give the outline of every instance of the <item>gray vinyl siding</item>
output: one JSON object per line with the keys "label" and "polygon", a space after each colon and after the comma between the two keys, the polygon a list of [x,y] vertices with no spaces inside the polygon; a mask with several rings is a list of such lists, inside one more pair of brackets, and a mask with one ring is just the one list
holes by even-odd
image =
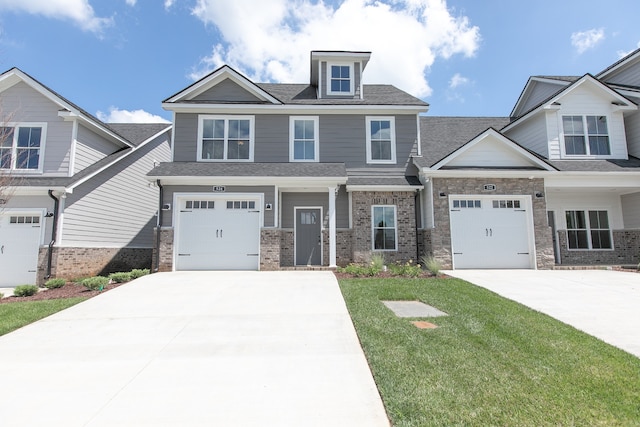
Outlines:
{"label": "gray vinyl siding", "polygon": [[[322,207],[323,219],[323,228],[328,228],[328,198],[329,196],[327,192],[321,193],[291,192],[282,194],[281,207],[281,217],[282,221],[281,228],[290,229],[294,229],[294,211],[296,207]],[[349,228],[349,204],[348,195],[342,186],[336,199],[336,228]]]}
{"label": "gray vinyl siding", "polygon": [[193,101],[205,101],[228,102],[242,102],[251,103],[262,102],[261,100],[240,86],[236,83],[229,79],[226,79],[219,83],[212,88],[193,98]]}
{"label": "gray vinyl siding", "polygon": [[320,79],[319,84],[321,89],[320,98],[337,98],[335,99],[354,98],[359,99],[361,95],[360,93],[361,77],[361,62],[353,62],[353,71],[354,75],[353,79],[354,89],[354,95],[337,96],[339,95],[329,95],[327,86],[328,82],[328,65],[327,61],[322,61],[320,64],[320,71],[321,71],[319,79]]}
{"label": "gray vinyl siding", "polygon": [[547,124],[545,114],[540,114],[525,123],[512,129],[505,133],[507,137],[512,139],[522,146],[535,152],[543,156],[548,157],[549,155],[549,143],[547,133]]}
{"label": "gray vinyl siding", "polygon": [[560,83],[556,84],[543,82],[536,82],[534,88],[532,92],[525,101],[520,107],[516,114],[520,115],[523,114],[535,107],[548,98],[566,86],[566,84],[562,84]]}
{"label": "gray vinyl siding", "polygon": [[640,63],[637,62],[629,66],[623,67],[619,70],[612,74],[606,78],[606,82],[612,84],[617,84],[635,86],[640,86]]}
{"label": "gray vinyl siding", "polygon": [[624,195],[621,196],[621,200],[623,220],[625,229],[640,229],[640,192],[636,192],[636,193]]}
{"label": "gray vinyl siding", "polygon": [[62,225],[62,240],[59,244],[63,246],[98,247],[132,247],[147,248],[153,245],[153,228],[156,224],[156,213],[158,205],[158,188],[150,184],[146,179],[146,175],[153,167],[153,161],[170,161],[169,134],[165,133],[79,186],[67,196]]}
{"label": "gray vinyl siding", "polygon": [[99,160],[120,149],[112,143],[94,133],[83,126],[79,125],[78,127],[74,167],[74,174],[93,164]]}
{"label": "gray vinyl siding", "polygon": [[173,211],[177,208],[173,206],[175,193],[202,193],[203,196],[222,196],[233,193],[261,193],[265,196],[263,202],[272,204],[274,209],[268,210],[261,208],[264,212],[264,227],[274,227],[275,224],[274,219],[276,203],[275,186],[225,186],[225,193],[214,193],[211,185],[197,186],[199,185],[172,185],[163,187],[163,204],[172,204],[172,209],[167,211],[163,211],[162,226],[167,227],[176,226],[173,223]]}
{"label": "gray vinyl siding", "polygon": [[[337,162],[345,164],[347,168],[394,168],[407,166],[411,154],[415,154],[417,149],[417,125],[416,116],[412,114],[395,116],[397,165],[373,164],[366,164],[366,115],[333,114],[335,115],[319,115],[319,148],[320,162],[327,163]],[[275,115],[255,115],[255,135],[254,162],[289,162],[289,115]],[[176,114],[174,161],[197,161],[197,138],[198,114]]]}
{"label": "gray vinyl siding", "polygon": [[68,172],[72,138],[72,123],[63,121],[58,115],[60,107],[23,82],[20,82],[2,92],[2,101],[1,110],[5,122],[15,122],[19,123],[30,122],[47,122],[46,137],[44,144],[43,176],[67,176]]}
{"label": "gray vinyl siding", "polygon": [[[627,143],[628,149],[628,154],[636,157],[640,157],[640,111],[637,111],[624,117],[624,123]],[[640,100],[636,98],[632,99],[637,102],[640,102]]]}
{"label": "gray vinyl siding", "polygon": [[[9,213],[14,209],[42,209],[52,213],[54,209],[54,200],[47,195],[33,196],[21,196],[13,195],[8,199],[6,204],[0,209],[0,213]],[[47,244],[50,243],[52,230],[53,218],[41,218],[41,220],[45,225],[43,240],[43,244]]]}

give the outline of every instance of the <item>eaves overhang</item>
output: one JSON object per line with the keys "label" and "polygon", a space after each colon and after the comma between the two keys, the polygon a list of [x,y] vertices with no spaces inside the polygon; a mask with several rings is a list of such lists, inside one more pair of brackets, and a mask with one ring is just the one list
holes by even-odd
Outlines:
{"label": "eaves overhang", "polygon": [[270,176],[158,176],[148,175],[146,179],[153,182],[159,181],[163,185],[249,185],[256,186],[273,185],[291,187],[307,187],[311,186],[318,187],[329,187],[346,184],[348,177],[294,177]]}
{"label": "eaves overhang", "polygon": [[316,104],[282,104],[278,105],[268,104],[232,104],[180,103],[163,103],[161,108],[178,113],[209,114],[298,114],[302,112],[309,114],[315,112],[322,113],[335,112],[351,114],[368,114],[372,113],[381,114],[418,114],[427,112],[430,107],[422,105],[372,105]]}

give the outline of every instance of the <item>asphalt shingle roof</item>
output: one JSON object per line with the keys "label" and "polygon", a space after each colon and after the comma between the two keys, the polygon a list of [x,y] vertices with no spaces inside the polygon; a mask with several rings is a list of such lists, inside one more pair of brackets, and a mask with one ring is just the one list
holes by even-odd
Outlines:
{"label": "asphalt shingle roof", "polygon": [[630,156],[628,160],[622,159],[596,160],[550,160],[547,162],[561,171],[569,171],[586,172],[590,171],[597,172],[640,172],[640,159]]}

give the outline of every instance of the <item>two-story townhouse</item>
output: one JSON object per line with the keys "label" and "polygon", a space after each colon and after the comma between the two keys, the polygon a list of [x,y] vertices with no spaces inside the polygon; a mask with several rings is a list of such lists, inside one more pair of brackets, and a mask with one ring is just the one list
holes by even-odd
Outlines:
{"label": "two-story townhouse", "polygon": [[162,107],[173,112],[172,160],[155,167],[147,176],[161,188],[161,205],[156,264],[159,270],[230,269],[272,269],[297,266],[333,266],[368,260],[372,253],[383,253],[388,261],[416,259],[419,254],[416,218],[422,187],[410,156],[421,155],[419,114],[428,111],[428,104],[390,85],[363,85],[362,77],[371,52],[312,51],[310,57],[311,72],[309,84],[256,83],[225,65],[165,100]]}
{"label": "two-story townhouse", "polygon": [[23,283],[41,283],[48,277],[72,278],[151,266],[154,227],[157,221],[158,190],[146,180],[146,174],[154,165],[170,158],[171,124],[106,124],[17,68],[13,68],[0,75],[0,98],[2,117],[0,140],[0,173],[3,185],[0,203],[0,286],[11,286]]}
{"label": "two-story townhouse", "polygon": [[425,227],[421,236],[425,249],[449,268],[549,268],[556,264],[579,265],[638,264],[640,252],[640,122],[640,49],[595,76],[538,76],[530,77],[509,118],[422,118],[422,156],[413,157],[425,190],[423,205]]}

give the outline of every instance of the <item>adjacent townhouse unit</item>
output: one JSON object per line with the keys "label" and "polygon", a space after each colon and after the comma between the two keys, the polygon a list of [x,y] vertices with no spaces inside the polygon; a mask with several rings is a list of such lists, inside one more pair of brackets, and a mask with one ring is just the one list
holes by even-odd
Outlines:
{"label": "adjacent townhouse unit", "polygon": [[636,51],[599,74],[576,77],[531,77],[509,117],[428,117],[426,103],[390,85],[371,85],[361,83],[371,52],[312,51],[309,84],[256,83],[226,65],[166,99],[162,107],[174,113],[172,159],[154,168],[147,177],[161,188],[158,248],[154,260],[158,270],[227,269],[271,269],[300,266],[333,266],[368,261],[373,253],[382,253],[388,262],[418,260],[421,255],[433,255],[447,268],[551,268],[557,264],[581,265],[637,263],[640,250],[640,120],[637,104],[640,99],[640,51]]}
{"label": "adjacent townhouse unit", "polygon": [[170,159],[171,124],[110,124],[104,123],[17,68],[13,68],[0,75],[0,105],[2,118],[0,136],[0,286],[10,286],[25,283],[42,283],[48,277],[73,278],[152,266],[153,228],[157,224],[158,189],[149,183],[145,175],[154,165]]}

